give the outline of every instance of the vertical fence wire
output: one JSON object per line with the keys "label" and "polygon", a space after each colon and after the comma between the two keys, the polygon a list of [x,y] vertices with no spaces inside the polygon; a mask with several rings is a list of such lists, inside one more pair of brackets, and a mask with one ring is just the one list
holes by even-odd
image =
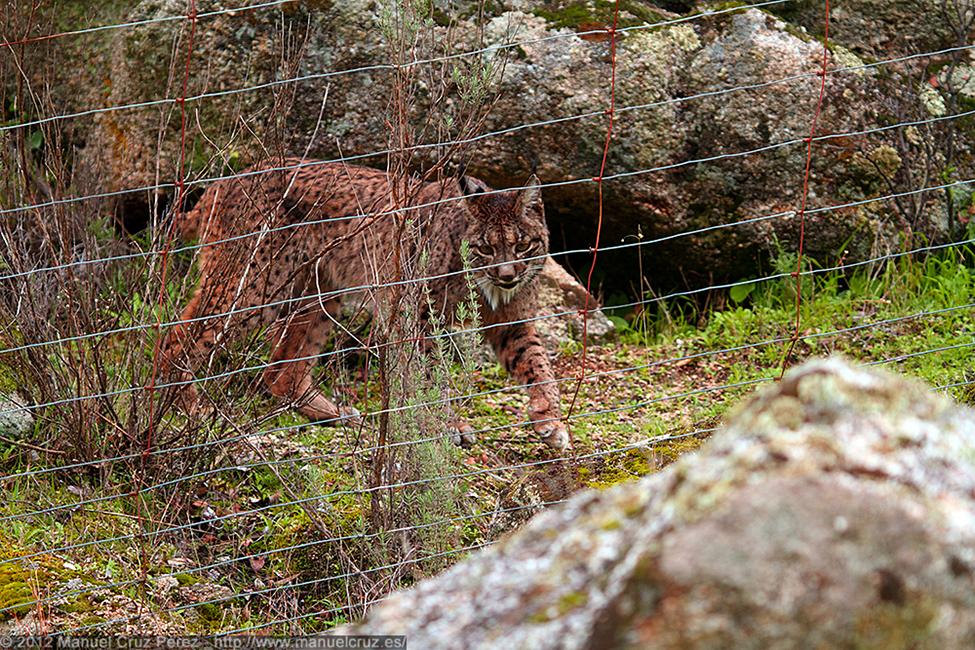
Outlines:
{"label": "vertical fence wire", "polygon": [[819,92],[810,126],[809,136],[805,140],[807,146],[800,202],[797,214],[799,218],[799,231],[795,277],[796,285],[794,330],[782,359],[780,377],[783,376],[788,366],[796,344],[799,340],[802,297],[802,270],[805,239],[807,209],[813,154],[813,146],[826,92],[826,87],[829,59],[829,42],[830,8],[829,0],[824,0],[824,30]]}

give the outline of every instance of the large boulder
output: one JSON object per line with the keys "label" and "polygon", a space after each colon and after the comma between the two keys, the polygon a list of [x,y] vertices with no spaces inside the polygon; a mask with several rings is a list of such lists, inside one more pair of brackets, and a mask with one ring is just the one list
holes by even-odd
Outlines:
{"label": "large boulder", "polygon": [[[970,0],[835,0],[831,3],[830,38],[860,54],[878,58],[938,50],[970,43],[975,33],[975,4]],[[775,6],[771,10],[775,13],[815,34],[823,34],[825,29],[825,3],[820,0],[795,0]]]}
{"label": "large boulder", "polygon": [[411,646],[426,648],[826,648],[969,648],[975,646],[975,414],[913,382],[834,359],[810,362],[788,373],[780,383],[750,399],[707,445],[658,474],[604,491],[583,493],[535,518],[524,529],[442,574],[375,606],[363,623],[339,632],[407,635]]}
{"label": "large boulder", "polygon": [[[608,124],[610,58],[608,36],[596,32],[610,20],[606,3],[512,3],[503,11],[498,3],[435,2],[430,17],[419,22],[415,48],[402,52],[390,42],[389,14],[369,0],[329,2],[307,0],[275,8],[227,13],[199,19],[189,60],[189,96],[209,95],[187,103],[186,146],[178,106],[151,101],[180,95],[188,47],[186,21],[155,22],[113,32],[111,68],[86,107],[151,102],[146,106],[97,114],[79,161],[97,171],[100,191],[111,191],[173,182],[181,151],[194,181],[230,172],[281,152],[327,159],[381,152],[391,147],[394,99],[392,62],[440,58],[436,64],[416,64],[406,111],[416,129],[414,144],[428,144],[464,135],[464,119],[481,117],[473,105],[494,104],[475,130],[477,135],[528,125],[517,130],[476,140],[462,156],[469,169],[497,187],[521,185],[534,164],[544,182],[571,182],[544,190],[556,247],[583,248],[592,244],[596,222],[596,185]],[[647,3],[623,3],[622,24],[630,30],[619,34],[616,121],[605,174],[625,176],[604,182],[604,244],[637,235],[646,239],[708,229],[647,247],[645,271],[657,281],[734,278],[753,274],[765,257],[796,245],[799,220],[788,216],[756,222],[753,218],[795,210],[799,206],[807,151],[801,139],[808,135],[818,95],[822,45],[815,38],[764,11],[723,9],[664,27],[645,27],[677,16]],[[815,146],[810,191],[810,208],[849,203],[909,188],[907,179],[922,178],[933,168],[970,172],[969,144],[957,139],[953,161],[914,156],[912,147],[939,155],[940,148],[911,143],[929,133],[894,131],[834,139]],[[950,236],[943,193],[921,194],[909,221],[888,203],[871,203],[809,217],[805,250],[823,262],[841,255],[850,262],[901,245],[904,228],[913,227],[935,242]],[[901,96],[911,110],[920,110],[914,81],[904,82],[903,66],[830,74],[818,133],[844,133],[885,125],[915,115],[890,107],[890,96]],[[183,0],[142,0],[126,17],[134,22],[183,14]],[[423,169],[446,150],[440,146],[414,150],[410,164]],[[827,57],[832,68],[862,63],[850,50],[837,46]],[[125,195],[124,211],[145,211],[153,197],[146,192]],[[603,268],[627,268],[634,251],[602,256]],[[385,155],[357,158],[364,163],[385,166]],[[478,55],[443,60],[444,53],[479,51]],[[215,0],[201,0],[201,12],[220,6]],[[760,152],[714,159],[789,142]]]}

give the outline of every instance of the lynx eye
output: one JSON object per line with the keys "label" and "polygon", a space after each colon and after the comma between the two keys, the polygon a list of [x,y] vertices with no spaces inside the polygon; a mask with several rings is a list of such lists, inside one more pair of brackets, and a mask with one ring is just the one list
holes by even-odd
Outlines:
{"label": "lynx eye", "polygon": [[529,253],[534,247],[534,242],[527,241],[523,241],[518,243],[514,248],[515,255],[525,255]]}
{"label": "lynx eye", "polygon": [[473,247],[474,252],[478,255],[482,257],[490,257],[494,255],[494,249],[491,245],[487,244],[480,244]]}

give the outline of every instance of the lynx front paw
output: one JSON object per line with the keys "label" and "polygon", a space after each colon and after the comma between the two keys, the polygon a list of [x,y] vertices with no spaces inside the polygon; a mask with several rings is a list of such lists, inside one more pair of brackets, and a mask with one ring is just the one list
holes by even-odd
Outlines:
{"label": "lynx front paw", "polygon": [[535,423],[533,427],[535,431],[548,446],[557,451],[564,451],[570,447],[570,439],[568,431],[564,424],[557,420],[551,420],[546,422],[541,422]]}
{"label": "lynx front paw", "polygon": [[363,423],[363,419],[359,411],[353,407],[338,406],[318,391],[313,391],[305,395],[299,402],[298,411],[313,421],[312,423],[328,426],[358,426]]}
{"label": "lynx front paw", "polygon": [[461,420],[453,420],[448,425],[448,430],[451,442],[461,447],[470,447],[475,443],[474,429],[468,422]]}

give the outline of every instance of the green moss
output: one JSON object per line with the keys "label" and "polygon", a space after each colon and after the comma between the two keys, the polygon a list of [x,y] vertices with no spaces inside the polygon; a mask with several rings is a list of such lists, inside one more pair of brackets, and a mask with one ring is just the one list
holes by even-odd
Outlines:
{"label": "green moss", "polygon": [[563,615],[571,611],[579,608],[585,605],[588,600],[587,594],[580,592],[571,592],[563,595],[559,600],[557,607],[560,615]]}
{"label": "green moss", "polygon": [[736,8],[749,6],[748,3],[738,0],[732,0],[725,2],[721,2],[708,6],[707,10],[714,11],[723,11]]}
{"label": "green moss", "polygon": [[625,453],[607,459],[601,465],[591,468],[578,468],[577,473],[579,481],[588,487],[603,489],[644,476],[652,471],[651,466],[644,452],[638,449],[633,449]]}
{"label": "green moss", "polygon": [[691,452],[699,448],[704,442],[705,438],[692,437],[669,441],[653,446],[653,452],[660,462],[661,465],[666,465],[673,462],[683,455]]}
{"label": "green moss", "polygon": [[14,393],[18,388],[14,372],[6,366],[0,364],[0,393]]}
{"label": "green moss", "polygon": [[645,453],[639,450],[632,450],[623,457],[623,466],[628,472],[635,476],[642,476],[650,473],[651,469]]}
{"label": "green moss", "polygon": [[64,604],[59,607],[64,613],[84,613],[93,611],[95,607],[90,600],[87,595],[83,595],[73,601]]}
{"label": "green moss", "polygon": [[592,12],[583,4],[572,5],[556,10],[540,8],[536,9],[532,12],[538,16],[543,18],[548,22],[550,27],[557,28],[570,28],[574,29],[587,22],[592,22],[594,19]]}
{"label": "green moss", "polygon": [[588,600],[587,594],[580,592],[571,592],[562,595],[554,606],[547,606],[535,612],[526,619],[531,623],[541,624],[549,622],[558,617],[566,614],[585,605]]}
{"label": "green moss", "polygon": [[452,24],[453,20],[450,14],[438,8],[434,7],[430,17],[437,26],[444,27],[448,27]]}
{"label": "green moss", "polygon": [[[314,538],[319,531],[308,519],[306,514],[302,512],[286,513],[281,517],[276,519],[265,544],[257,545],[254,550],[269,550],[288,547]],[[346,531],[345,527],[338,530]]]}
{"label": "green moss", "polygon": [[197,606],[196,609],[200,616],[204,619],[211,622],[216,622],[222,620],[223,616],[223,611],[217,604],[211,603],[205,603]]}
{"label": "green moss", "polygon": [[[533,10],[534,14],[546,20],[551,28],[566,28],[585,31],[601,25],[612,25],[616,3],[608,0],[596,0],[595,2],[575,1],[563,4],[549,2]],[[646,3],[631,1],[622,1],[620,5],[619,27],[628,27],[659,22],[664,16],[648,7]]]}
{"label": "green moss", "polygon": [[173,576],[177,581],[180,586],[189,586],[197,584],[201,581],[198,578],[192,574],[186,573],[180,573]]}
{"label": "green moss", "polygon": [[550,615],[547,610],[541,610],[536,612],[531,615],[527,619],[529,623],[542,624],[546,623],[552,620],[553,616]]}
{"label": "green moss", "polygon": [[20,566],[10,563],[0,564],[0,611],[0,620],[7,620],[15,616],[20,616],[28,612],[33,606],[32,601],[36,600],[36,596],[39,586],[45,579],[44,573],[40,571],[32,571]]}

